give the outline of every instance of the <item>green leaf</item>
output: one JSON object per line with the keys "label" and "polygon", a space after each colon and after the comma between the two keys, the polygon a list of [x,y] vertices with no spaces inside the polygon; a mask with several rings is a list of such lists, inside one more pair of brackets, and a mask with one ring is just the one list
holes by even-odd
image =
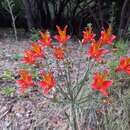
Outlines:
{"label": "green leaf", "polygon": [[15,87],[11,87],[10,86],[6,87],[2,89],[2,93],[7,96],[12,96],[15,92],[16,91]]}
{"label": "green leaf", "polygon": [[128,43],[122,40],[119,41],[115,42],[114,44],[117,49],[116,56],[119,57],[122,55],[126,55],[127,53],[128,48],[128,44],[125,43]]}
{"label": "green leaf", "polygon": [[11,70],[7,69],[5,70],[4,71],[2,77],[4,79],[10,79],[8,80],[14,79],[13,74],[13,72]]}
{"label": "green leaf", "polygon": [[40,39],[39,30],[32,29],[34,30],[32,30],[31,39],[34,43],[35,42]]}
{"label": "green leaf", "polygon": [[23,57],[22,56],[21,54],[15,54],[13,57],[13,59],[17,60]]}

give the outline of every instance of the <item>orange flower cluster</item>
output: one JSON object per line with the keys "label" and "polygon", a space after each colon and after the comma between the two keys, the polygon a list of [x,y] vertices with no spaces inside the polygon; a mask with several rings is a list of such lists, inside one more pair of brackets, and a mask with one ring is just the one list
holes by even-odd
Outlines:
{"label": "orange flower cluster", "polygon": [[[68,26],[66,25],[63,30],[58,26],[56,26],[58,32],[59,33],[53,37],[59,42],[58,46],[54,46],[52,43],[52,39],[48,31],[44,32],[40,32],[40,34],[41,38],[35,43],[32,43],[32,47],[24,52],[24,55],[22,60],[27,64],[35,64],[37,59],[38,58],[45,57],[44,50],[45,52],[44,48],[48,47],[52,50],[54,58],[58,60],[64,60],[65,54],[64,47],[62,46],[66,46],[67,42],[70,38],[69,34],[68,36],[67,33],[67,28]],[[102,61],[102,57],[106,54],[110,52],[110,51],[103,47],[106,45],[112,45],[113,41],[116,37],[116,36],[112,34],[112,30],[111,26],[106,30],[101,31],[101,34],[99,39],[97,40],[95,40],[95,35],[93,31],[91,26],[89,26],[83,31],[83,35],[82,44],[85,45],[88,41],[90,44],[87,53],[90,58],[90,59],[94,59],[95,62],[99,62]],[[113,81],[108,79],[109,75],[109,71],[107,70],[102,71],[104,72],[95,72],[93,79],[92,88],[95,90],[97,90],[103,94],[103,96],[108,96],[108,94],[107,89],[111,86]],[[47,72],[42,71],[41,74],[42,80],[40,81],[38,81],[38,85],[43,89],[45,94],[49,94],[47,93],[56,86],[56,81],[51,71]],[[32,79],[32,77],[27,70],[20,70],[19,72],[20,78],[21,79],[17,80],[17,84],[20,86],[20,90],[23,92],[27,89],[35,85]],[[120,58],[119,66],[117,67],[115,71],[118,72],[122,71],[125,72],[130,75],[130,57],[126,56],[124,56]]]}
{"label": "orange flower cluster", "polygon": [[[116,36],[112,34],[112,29],[110,25],[109,28],[106,30],[101,31],[101,35],[98,41],[98,43],[103,44],[107,44],[111,45],[113,42],[114,39],[115,41]],[[95,38],[94,40],[95,35],[93,31],[92,32],[92,28],[90,25],[89,28],[88,26],[84,32],[83,30],[83,36],[82,43],[85,44],[88,42],[95,42]]]}
{"label": "orange flower cluster", "polygon": [[[91,45],[89,46],[87,54],[88,54],[90,58],[95,59],[95,61],[102,61],[102,57],[106,54],[110,51],[102,47],[105,45],[112,45],[113,41],[116,37],[116,36],[112,34],[112,29],[110,25],[109,28],[106,30],[101,31],[101,35],[99,39],[99,40],[95,41],[97,40],[94,39],[95,35],[93,32],[91,27],[86,28],[86,31],[83,31],[83,36],[82,43],[83,45],[87,43],[87,42],[91,42]],[[108,80],[106,79],[109,74],[108,71],[105,70],[105,71],[101,73],[97,72],[95,74],[93,78],[92,88],[101,92],[104,96],[108,96],[108,92],[106,91],[108,87],[109,88],[112,84],[112,80]],[[119,66],[118,66],[115,71],[117,72],[121,72],[122,71],[128,74],[129,76],[130,74],[130,57],[126,56],[124,56],[120,57],[120,59]]]}
{"label": "orange flower cluster", "polygon": [[27,89],[33,86],[34,86],[34,81],[33,83],[32,77],[29,73],[29,72],[25,70],[21,70],[19,71],[20,79],[16,81],[17,83],[20,87],[20,91],[23,92]]}
{"label": "orange flower cluster", "polygon": [[107,78],[109,74],[110,73],[106,70],[103,71],[105,72],[99,73],[101,72],[96,72],[94,75],[93,81],[94,80],[92,84],[92,88],[101,92],[104,96],[108,96],[107,88],[109,88],[112,84],[112,80],[107,80]]}
{"label": "orange flower cluster", "polygon": [[113,41],[116,37],[116,36],[112,34],[112,27],[110,25],[109,28],[105,31],[101,31],[100,43],[101,42],[103,44],[107,44],[111,45]]}
{"label": "orange flower cluster", "polygon": [[97,61],[101,61],[101,57],[105,55],[105,54],[109,52],[107,49],[103,48],[102,49],[102,44],[99,42],[93,42],[90,46],[88,50],[88,55],[92,58],[93,58]]}
{"label": "orange flower cluster", "polygon": [[129,75],[130,75],[130,57],[126,56],[122,56],[121,58],[120,56],[120,61],[119,65],[116,69],[116,72],[124,71],[125,72]]}
{"label": "orange flower cluster", "polygon": [[70,38],[70,36],[66,34],[67,30],[67,27],[69,26],[66,25],[63,30],[58,26],[56,26],[57,29],[59,34],[54,36],[55,39],[62,45],[66,44],[66,43]]}
{"label": "orange flower cluster", "polygon": [[107,30],[101,31],[101,35],[99,39],[100,40],[95,41],[97,40],[94,39],[95,35],[92,30],[92,28],[90,25],[87,29],[86,27],[86,31],[83,31],[83,36],[82,43],[83,45],[87,43],[87,42],[91,42],[91,44],[88,50],[88,53],[87,53],[90,57],[91,58],[95,59],[97,61],[101,61],[102,57],[103,56],[110,51],[106,50],[108,49],[103,48],[103,45],[110,44],[108,45],[112,45],[113,40],[116,38],[115,35],[112,34],[112,30],[110,25],[109,28]]}
{"label": "orange flower cluster", "polygon": [[39,42],[37,43],[41,43],[44,47],[48,46],[52,46],[51,45],[52,40],[48,31],[44,32],[46,33],[40,32],[41,39],[37,41]]}
{"label": "orange flower cluster", "polygon": [[42,74],[42,76],[43,80],[39,82],[39,86],[40,86],[44,89],[44,93],[47,94],[48,94],[49,90],[50,90],[55,86],[56,82],[51,72],[47,73]]}
{"label": "orange flower cluster", "polygon": [[[87,54],[90,55],[88,56],[98,62],[102,61],[102,57],[106,54],[110,52],[106,49],[102,47],[107,44],[109,45],[112,45],[113,40],[116,38],[115,35],[112,34],[112,30],[111,26],[106,30],[101,31],[101,35],[99,39],[99,40],[95,41],[97,40],[94,39],[95,35],[92,30],[92,27],[90,26],[84,31],[83,32],[83,36],[82,43],[83,45],[87,43],[87,42],[91,42],[91,45],[89,46]],[[105,96],[109,96],[108,95],[107,89],[112,85],[112,80],[107,80],[107,78],[109,74],[110,73],[106,70],[103,71],[105,72],[99,73],[101,72],[96,72],[94,75],[93,79],[92,88],[99,91],[100,92]]]}
{"label": "orange flower cluster", "polygon": [[64,59],[64,50],[63,49],[59,47],[60,48],[54,48],[54,54],[55,58],[61,60],[59,59]]}
{"label": "orange flower cluster", "polygon": [[82,44],[86,44],[85,43],[94,41],[95,34],[93,33],[92,28],[91,26],[88,27],[86,27],[84,32],[83,30],[83,35]]}
{"label": "orange flower cluster", "polygon": [[24,63],[31,64],[35,64],[36,63],[36,59],[39,57],[42,57],[44,53],[43,54],[42,46],[35,43],[32,43],[32,47],[31,50],[27,49],[29,50],[25,50],[23,60]]}
{"label": "orange flower cluster", "polygon": [[[70,38],[69,34],[68,36],[67,33],[67,28],[68,26],[66,25],[63,30],[58,26],[56,26],[56,27],[58,31],[58,35],[55,35],[54,37],[58,42],[60,46],[61,47],[56,47],[52,45],[52,39],[48,31],[44,32],[45,33],[41,32],[40,33],[41,38],[35,43],[32,43],[32,45],[31,49],[28,49],[24,51],[24,55],[22,61],[24,61],[25,64],[36,64],[37,57],[38,58],[43,57],[44,59],[44,49],[45,47],[49,47],[54,50],[53,51],[54,57],[58,60],[63,60],[64,58],[64,49],[63,51],[62,46],[64,46]],[[34,84],[32,80],[32,77],[27,70],[20,70],[19,75],[20,75],[20,79],[16,81],[19,86],[20,86],[20,91],[21,89],[23,93],[26,89],[27,89],[33,86],[34,86]],[[46,94],[54,87],[55,87],[56,82],[54,78],[52,73],[50,72],[44,73],[46,72],[42,73],[41,73],[43,80],[38,83],[40,87],[44,89],[44,93]]]}

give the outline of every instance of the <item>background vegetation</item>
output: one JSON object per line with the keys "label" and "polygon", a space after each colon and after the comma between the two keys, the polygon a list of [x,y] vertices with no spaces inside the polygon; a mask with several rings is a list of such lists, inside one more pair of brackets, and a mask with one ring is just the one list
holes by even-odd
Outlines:
{"label": "background vegetation", "polygon": [[[83,29],[88,23],[92,23],[94,28],[97,33],[101,30],[103,26],[106,27],[108,23],[111,23],[113,28],[114,32],[120,37],[128,36],[130,19],[130,1],[128,0],[11,0],[14,4],[13,12],[16,17],[16,27],[19,28],[24,28],[26,32],[27,31],[31,30],[33,28],[53,29],[57,24],[63,26],[68,23],[70,31],[73,35],[79,35]],[[3,3],[6,0],[1,0],[0,3],[0,26],[3,27],[11,27],[11,17],[8,11],[6,10]]]}

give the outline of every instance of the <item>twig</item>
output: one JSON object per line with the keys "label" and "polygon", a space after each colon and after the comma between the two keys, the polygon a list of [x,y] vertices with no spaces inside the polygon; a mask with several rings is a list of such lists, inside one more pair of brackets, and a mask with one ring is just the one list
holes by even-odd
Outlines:
{"label": "twig", "polygon": [[9,8],[9,12],[11,16],[12,20],[12,25],[14,30],[15,38],[16,42],[18,40],[17,37],[17,33],[16,26],[15,22],[16,18],[13,13],[13,10],[11,6],[11,2],[8,0],[6,0]]}
{"label": "twig", "polygon": [[8,109],[7,111],[3,113],[0,117],[0,121],[5,115],[6,117],[6,115],[9,111]]}

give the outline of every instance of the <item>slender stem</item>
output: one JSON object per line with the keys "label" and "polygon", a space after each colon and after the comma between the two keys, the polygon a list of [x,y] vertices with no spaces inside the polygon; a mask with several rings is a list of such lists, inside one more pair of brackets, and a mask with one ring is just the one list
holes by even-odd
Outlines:
{"label": "slender stem", "polygon": [[69,101],[70,99],[67,94],[68,93],[63,92],[65,91],[59,86],[61,85],[57,85],[61,93],[64,97],[65,99],[66,97]]}
{"label": "slender stem", "polygon": [[83,97],[78,100],[77,101],[78,105],[82,104],[88,101],[89,99],[90,101],[90,97],[92,100],[93,97],[91,96],[95,94],[95,92],[93,90],[91,93],[86,96]]}
{"label": "slender stem", "polygon": [[68,60],[69,58],[69,56],[68,49],[65,45],[64,48],[64,49],[66,53],[66,57],[67,58],[66,60],[67,63],[65,65],[65,62],[62,63],[64,63],[64,67],[65,75],[67,86],[67,90],[70,96],[71,100],[73,100],[73,92],[71,90],[71,77],[69,67],[69,60]]}
{"label": "slender stem", "polygon": [[109,130],[109,123],[107,118],[108,118],[106,113],[104,113],[104,121],[106,125],[105,124],[105,129],[108,130]]}
{"label": "slender stem", "polygon": [[72,102],[71,105],[71,111],[72,123],[72,130],[78,130],[77,126],[76,115],[74,104],[73,100]]}
{"label": "slender stem", "polygon": [[46,66],[49,72],[50,69],[48,59],[48,55],[46,53],[45,62],[46,62],[45,66]]}
{"label": "slender stem", "polygon": [[81,91],[85,81],[88,80],[87,77],[88,73],[90,69],[89,67],[90,63],[90,59],[89,61],[87,71],[86,71],[84,76],[82,80],[81,79],[80,83],[75,86],[79,86],[79,88],[75,96],[75,98],[77,98],[80,92]]}
{"label": "slender stem", "polygon": [[70,72],[66,71],[66,68],[65,70],[65,75],[67,86],[66,84],[67,90],[71,99],[72,100],[73,100],[73,96],[72,92],[70,88],[71,84],[70,81],[71,83],[70,78],[69,76],[71,76],[67,74]]}
{"label": "slender stem", "polygon": [[[57,85],[62,95],[69,100],[70,99],[67,94],[65,91],[64,93],[64,91],[60,86],[58,83]],[[59,65],[58,61],[56,61],[57,69],[60,71],[61,70]],[[59,73],[58,72],[58,77],[60,77]]]}
{"label": "slender stem", "polygon": [[[76,85],[79,81],[80,70],[81,64],[81,60],[82,62],[81,57],[78,64],[78,70],[76,78]],[[82,41],[79,41],[80,47],[80,55],[82,55],[83,51],[83,46],[81,42]]]}

